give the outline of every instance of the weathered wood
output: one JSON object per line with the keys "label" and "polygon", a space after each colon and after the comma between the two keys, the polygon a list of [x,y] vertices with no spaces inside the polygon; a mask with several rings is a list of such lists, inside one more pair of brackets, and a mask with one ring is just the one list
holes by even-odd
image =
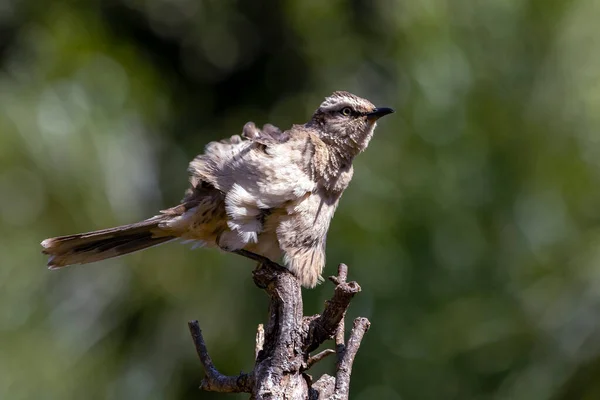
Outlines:
{"label": "weathered wood", "polygon": [[[326,303],[323,314],[304,318],[301,287],[297,279],[283,267],[267,260],[259,259],[259,266],[253,272],[254,283],[269,295],[269,313],[267,323],[259,326],[256,338],[255,355],[255,365],[252,372],[235,376],[223,376],[215,367],[209,355],[197,321],[190,321],[189,326],[205,375],[200,388],[207,391],[226,392],[242,392],[251,393],[251,399],[287,399],[291,400],[318,399],[342,400],[348,398],[352,365],[362,339],[370,324],[366,318],[355,318],[348,342],[344,343],[344,317],[351,300],[361,289],[356,282],[347,282],[347,268],[343,263],[339,267],[337,276],[329,278],[336,284],[333,297]],[[335,376],[324,375],[314,382],[306,372],[315,363],[331,354],[337,354],[338,358]],[[309,353],[319,347],[323,342],[335,338],[336,350],[327,349],[313,356]]]}

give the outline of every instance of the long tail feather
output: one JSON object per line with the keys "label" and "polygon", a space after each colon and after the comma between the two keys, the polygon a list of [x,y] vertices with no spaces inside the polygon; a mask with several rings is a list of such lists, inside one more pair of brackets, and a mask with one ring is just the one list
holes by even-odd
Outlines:
{"label": "long tail feather", "polygon": [[49,269],[56,269],[75,264],[85,264],[119,256],[137,251],[168,242],[176,238],[164,232],[159,225],[167,221],[169,217],[165,215],[161,215],[137,223],[96,231],[47,239],[41,242],[43,249],[42,253],[49,255],[48,265]]}

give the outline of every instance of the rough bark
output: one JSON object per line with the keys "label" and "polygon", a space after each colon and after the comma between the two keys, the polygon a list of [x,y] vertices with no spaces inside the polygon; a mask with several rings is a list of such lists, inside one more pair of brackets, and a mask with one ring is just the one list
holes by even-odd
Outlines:
{"label": "rough bark", "polygon": [[[347,267],[342,263],[338,268],[338,275],[329,279],[336,284],[333,296],[326,304],[322,314],[304,317],[300,283],[285,268],[267,260],[259,259],[259,265],[253,273],[254,283],[268,294],[270,300],[268,322],[258,326],[255,351],[256,359],[253,371],[235,376],[223,376],[215,367],[208,353],[198,322],[193,320],[188,324],[199,357],[205,372],[200,388],[207,391],[224,392],[243,392],[251,394],[251,399],[261,400],[266,399],[320,399],[342,400],[348,398],[352,365],[362,339],[370,324],[366,318],[356,318],[346,344],[344,336],[344,316],[351,300],[361,289],[357,282],[347,282]],[[315,381],[305,372],[314,364],[332,354],[337,354],[336,376],[324,375]],[[309,354],[324,342],[335,338],[336,349],[327,349],[315,355]],[[256,260],[256,255],[240,254]]]}

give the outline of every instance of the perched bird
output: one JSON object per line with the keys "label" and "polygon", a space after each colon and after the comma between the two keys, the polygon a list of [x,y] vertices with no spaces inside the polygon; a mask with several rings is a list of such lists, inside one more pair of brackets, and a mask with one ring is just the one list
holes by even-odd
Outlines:
{"label": "perched bird", "polygon": [[321,275],[325,262],[326,235],[340,198],[353,176],[352,162],[368,145],[379,118],[393,112],[391,108],[377,108],[369,101],[347,92],[339,91],[326,98],[314,113],[310,121],[303,125],[296,125],[284,132],[269,124],[259,130],[251,121],[244,126],[242,137],[236,135],[227,140],[208,143],[203,154],[196,157],[189,165],[190,187],[179,205],[162,211],[156,216],[137,223],[96,231],[47,239],[42,242],[43,253],[49,255],[48,268],[56,269],[75,264],[84,264],[119,256],[178,239],[197,241],[204,245],[242,254],[257,259],[264,257],[276,262],[283,257],[285,266],[296,276],[304,287],[313,287],[322,280]]}

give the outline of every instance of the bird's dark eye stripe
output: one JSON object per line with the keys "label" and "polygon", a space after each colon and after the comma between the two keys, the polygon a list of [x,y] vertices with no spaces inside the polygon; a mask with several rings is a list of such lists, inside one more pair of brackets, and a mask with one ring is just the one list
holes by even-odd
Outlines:
{"label": "bird's dark eye stripe", "polygon": [[362,112],[352,109],[354,108],[348,107],[344,107],[338,112],[345,116],[358,117],[367,115],[367,113],[366,112]]}
{"label": "bird's dark eye stripe", "polygon": [[[351,109],[350,108],[351,112],[350,116],[355,117],[367,116],[368,112],[361,112],[354,110]],[[343,109],[339,109],[341,110],[333,111],[329,111],[329,114],[333,115],[338,114],[344,115],[342,112]],[[344,108],[348,108],[350,107],[346,107]]]}

